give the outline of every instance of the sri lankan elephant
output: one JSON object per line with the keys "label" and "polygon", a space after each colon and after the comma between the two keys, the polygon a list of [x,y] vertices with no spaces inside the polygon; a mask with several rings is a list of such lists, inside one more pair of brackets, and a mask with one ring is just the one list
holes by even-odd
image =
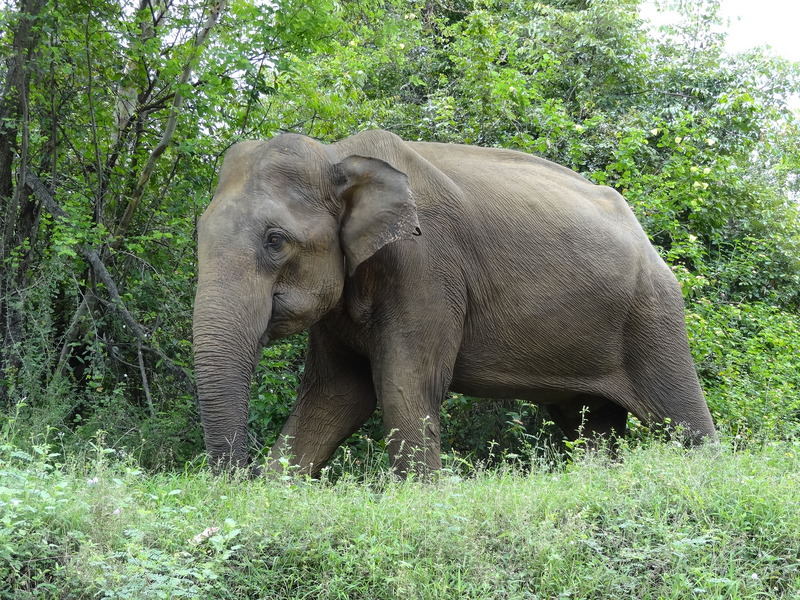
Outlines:
{"label": "sri lankan elephant", "polygon": [[448,389],[474,396],[526,399],[543,405],[566,436],[618,436],[624,433],[628,411],[647,423],[664,422],[683,426],[693,442],[717,436],[697,378],[687,339],[681,290],[623,198],[610,188],[594,185],[574,172],[540,158],[510,150],[406,141],[386,131],[368,131],[328,146],[296,134],[236,144],[226,152],[214,198],[198,222],[198,284],[194,309],[194,339],[196,376],[206,449],[216,468],[248,465],[248,398],[254,366],[262,345],[299,331],[309,330],[306,363],[296,402],[271,457],[286,451],[300,471],[316,474],[341,442],[359,428],[380,407],[392,462],[402,473],[411,461],[427,471],[441,467],[439,408]]}

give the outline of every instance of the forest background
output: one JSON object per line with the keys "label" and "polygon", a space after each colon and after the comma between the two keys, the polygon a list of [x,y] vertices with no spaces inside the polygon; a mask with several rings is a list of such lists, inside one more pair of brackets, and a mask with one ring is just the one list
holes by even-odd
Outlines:
{"label": "forest background", "polygon": [[[368,128],[385,128],[405,138],[513,148],[551,159],[622,192],[683,287],[693,354],[713,415],[724,437],[742,445],[800,436],[800,132],[789,100],[800,91],[800,67],[763,49],[727,55],[717,0],[683,0],[671,4],[682,18],[655,37],[638,15],[639,0],[285,0],[275,3],[246,0],[21,0],[0,12],[3,87],[0,98],[0,323],[0,400],[5,438],[22,445],[50,440],[68,453],[102,436],[104,445],[134,453],[145,468],[179,468],[202,455],[202,438],[192,377],[191,316],[195,278],[195,223],[213,192],[221,156],[232,143],[292,131],[330,142]],[[509,454],[531,447],[534,432],[547,427],[546,414],[531,405],[510,399],[487,402],[451,394],[443,408],[447,452],[487,459],[496,455],[493,439]],[[252,390],[251,429],[255,452],[271,444],[288,412],[303,359],[304,337],[296,336],[265,349]],[[361,452],[382,433],[376,418],[350,441],[350,451]],[[632,419],[634,437],[646,430]]]}

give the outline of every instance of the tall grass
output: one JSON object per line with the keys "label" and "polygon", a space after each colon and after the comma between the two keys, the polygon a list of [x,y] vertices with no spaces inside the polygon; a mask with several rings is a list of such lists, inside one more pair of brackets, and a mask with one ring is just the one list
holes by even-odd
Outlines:
{"label": "tall grass", "polygon": [[435,482],[399,481],[378,472],[318,482],[296,479],[239,481],[209,476],[206,471],[148,475],[131,462],[99,446],[80,460],[67,461],[41,445],[26,453],[6,444],[0,451],[0,598],[94,599],[99,598],[362,599],[707,598],[800,598],[800,445],[786,442],[740,452],[730,449],[687,452],[667,444],[624,450],[621,463],[590,455],[556,469],[523,473],[513,467],[473,473],[465,478],[447,470]]}

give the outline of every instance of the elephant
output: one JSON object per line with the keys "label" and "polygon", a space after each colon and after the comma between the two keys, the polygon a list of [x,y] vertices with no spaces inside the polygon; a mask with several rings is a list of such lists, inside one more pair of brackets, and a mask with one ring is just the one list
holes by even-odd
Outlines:
{"label": "elephant", "polygon": [[199,407],[209,463],[216,469],[253,468],[248,453],[248,409],[250,385],[261,348],[275,339],[308,330],[306,361],[294,406],[266,463],[316,476],[337,448],[380,407],[391,464],[401,474],[412,468],[431,473],[441,467],[439,410],[449,390],[480,398],[518,398],[542,405],[568,439],[624,436],[629,412],[645,423],[681,426],[689,446],[716,439],[715,428],[690,353],[681,288],[622,196],[613,189],[595,184],[570,169],[520,151],[464,145],[405,141],[388,131],[368,130],[329,145],[289,132],[264,141],[240,141],[226,150],[213,199],[198,221],[198,278],[193,317],[193,340]]}

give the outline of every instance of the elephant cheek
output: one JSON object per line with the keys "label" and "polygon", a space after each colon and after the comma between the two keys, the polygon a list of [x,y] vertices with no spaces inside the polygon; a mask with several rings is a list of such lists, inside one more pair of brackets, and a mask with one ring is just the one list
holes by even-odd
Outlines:
{"label": "elephant cheek", "polygon": [[304,279],[297,281],[280,282],[276,287],[279,292],[273,299],[271,320],[260,338],[261,345],[266,346],[270,342],[308,329],[334,308],[340,300],[344,284],[343,278],[337,278],[335,270],[333,273],[323,272],[324,277],[320,278],[316,273],[310,274]]}
{"label": "elephant cheek", "polygon": [[312,285],[300,286],[299,291],[302,297],[298,299],[298,305],[305,305],[307,317],[304,329],[306,329],[315,323],[337,305],[342,296],[345,283],[345,275],[343,258],[340,253],[332,253],[319,264],[313,265],[306,279]]}

